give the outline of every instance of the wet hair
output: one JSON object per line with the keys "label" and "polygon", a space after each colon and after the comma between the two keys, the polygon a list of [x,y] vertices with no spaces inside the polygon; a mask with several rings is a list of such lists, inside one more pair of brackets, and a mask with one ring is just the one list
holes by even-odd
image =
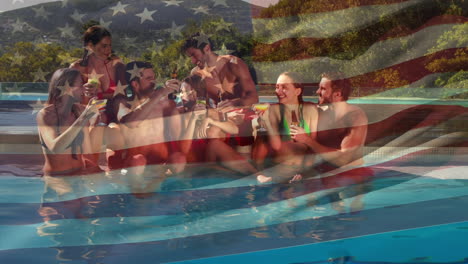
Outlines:
{"label": "wet hair", "polygon": [[181,48],[181,51],[184,55],[188,49],[191,48],[200,49],[202,52],[206,45],[210,45],[211,49],[214,49],[212,41],[208,38],[207,37],[208,42],[203,42],[199,43],[198,39],[201,35],[203,33],[198,32],[196,33],[187,39],[185,41]]}
{"label": "wet hair", "polygon": [[111,37],[111,33],[105,28],[101,26],[97,25],[88,28],[84,33],[82,38],[84,49],[84,53],[82,59],[80,63],[81,66],[86,67],[88,64],[89,52],[87,48],[86,48],[88,44],[97,45],[103,38],[107,37]]}
{"label": "wet hair", "polygon": [[[126,64],[125,69],[125,80],[128,85],[129,86],[127,86],[131,93],[133,98],[135,94],[135,90],[131,82],[134,81],[138,81],[140,80],[140,76],[133,76],[133,78],[132,79],[132,75],[129,71],[133,70],[135,67],[141,70],[148,69],[153,69],[153,65],[147,62],[139,61],[133,61],[131,62]],[[141,71],[140,74],[141,76]]]}
{"label": "wet hair", "polygon": [[284,72],[280,74],[280,76],[283,75],[288,77],[292,79],[293,81],[293,85],[296,89],[297,88],[301,89],[301,92],[298,98],[299,103],[302,104],[303,102],[304,83],[302,76],[299,73],[295,72]]}
{"label": "wet hair", "polygon": [[[190,85],[191,89],[195,91],[197,95],[197,97],[203,96],[206,97],[206,85],[201,76],[196,74],[192,75],[191,75],[185,78],[183,81],[184,82]],[[186,107],[191,108],[197,103],[195,102],[191,102],[187,105],[185,105]]]}
{"label": "wet hair", "polygon": [[205,83],[200,75],[195,74],[187,77],[182,81],[185,82],[189,84],[193,90],[195,90],[197,94],[197,96],[206,96],[206,87]]}
{"label": "wet hair", "polygon": [[321,78],[326,78],[330,80],[331,82],[331,87],[333,92],[340,91],[342,96],[344,100],[348,100],[349,96],[351,92],[351,84],[349,80],[345,77],[344,73],[340,72],[325,72],[321,74]]}
{"label": "wet hair", "polygon": [[58,97],[59,98],[62,92],[59,88],[64,86],[68,83],[70,85],[71,85],[75,82],[77,78],[81,78],[79,70],[71,68],[63,68],[54,72],[54,73],[51,78],[49,85],[48,94],[48,99],[47,104],[55,104],[59,101]]}

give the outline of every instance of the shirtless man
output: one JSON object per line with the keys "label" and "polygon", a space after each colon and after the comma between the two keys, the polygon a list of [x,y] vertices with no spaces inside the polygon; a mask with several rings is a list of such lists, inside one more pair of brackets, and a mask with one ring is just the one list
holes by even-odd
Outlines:
{"label": "shirtless man", "polygon": [[318,172],[324,172],[336,168],[347,166],[354,166],[363,164],[363,147],[366,139],[368,119],[364,111],[358,107],[347,103],[351,89],[349,81],[345,79],[341,73],[324,73],[316,93],[319,97],[319,110],[318,131],[316,139],[309,137],[304,134],[304,129],[297,127],[290,128],[292,137],[295,141],[304,143],[319,156],[321,157],[324,162],[315,167]]}
{"label": "shirtless man", "polygon": [[[238,146],[253,144],[251,121],[246,119],[249,115],[251,105],[258,102],[258,97],[255,85],[252,79],[247,66],[240,58],[230,55],[218,55],[212,51],[212,45],[208,37],[202,33],[197,33],[185,41],[182,50],[185,54],[191,58],[191,62],[195,65],[191,73],[196,74],[201,76],[206,86],[206,101],[210,108],[216,108],[216,111],[208,111],[217,114],[208,116],[218,121],[218,111],[225,115],[229,111],[229,119],[234,120],[239,128],[239,132],[235,138]],[[211,138],[208,148],[218,147],[223,144],[226,144],[223,138],[226,134],[219,127],[211,126],[206,129],[206,136]],[[206,153],[212,153],[209,149]]]}
{"label": "shirtless man", "polygon": [[[152,191],[153,185],[149,185],[143,189],[139,189],[142,178],[140,177],[145,170],[147,165],[152,164],[163,164],[169,162],[171,158],[170,142],[178,140],[180,133],[180,119],[174,102],[166,98],[170,91],[164,90],[154,90],[155,84],[155,75],[151,64],[143,62],[132,62],[126,65],[126,80],[133,92],[133,98],[129,100],[124,95],[120,94],[114,98],[114,105],[118,120],[122,124],[121,129],[124,136],[127,148],[127,166],[130,166],[131,175],[135,180],[131,184],[136,190],[146,190]],[[164,174],[165,168],[162,172],[159,166],[151,166],[158,171],[152,175],[159,177],[153,182],[160,183],[164,180]]]}
{"label": "shirtless man", "polygon": [[249,107],[253,104],[258,102],[258,97],[255,85],[252,79],[246,63],[239,58],[231,55],[218,55],[212,51],[212,46],[210,41],[207,36],[201,33],[197,33],[190,38],[186,40],[182,50],[185,54],[191,58],[191,62],[196,66],[192,70],[192,74],[196,73],[202,76],[207,86],[207,94],[209,98],[218,104],[218,108],[223,108],[231,106],[245,106]]}

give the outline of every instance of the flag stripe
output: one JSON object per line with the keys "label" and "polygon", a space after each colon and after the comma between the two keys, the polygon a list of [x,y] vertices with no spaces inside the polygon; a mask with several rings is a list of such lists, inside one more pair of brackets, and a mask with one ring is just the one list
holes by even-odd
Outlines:
{"label": "flag stripe", "polygon": [[[362,49],[367,45],[362,43],[363,37],[354,38],[355,41],[360,43],[360,45],[350,46],[347,40],[348,36],[344,37],[320,38],[313,38],[303,37],[282,39],[273,43],[269,44],[260,43],[256,44],[253,50],[253,60],[258,62],[265,61],[297,60],[323,56],[327,55],[332,57],[335,56],[343,56],[342,53],[357,54],[360,52],[354,49]],[[382,34],[373,36],[369,36],[366,30],[358,35],[365,35],[365,40],[369,42],[368,46],[374,45],[382,41],[398,38],[408,37],[426,28],[441,25],[447,25],[442,29],[447,30],[454,26],[468,22],[468,18],[460,16],[453,16],[445,15],[434,17],[421,26],[416,29],[407,28],[400,26],[395,27]],[[424,31],[424,33],[431,34],[430,31]],[[376,38],[377,43],[372,40]],[[440,34],[433,36],[440,37]],[[412,40],[410,37],[408,40]]]}
{"label": "flag stripe", "polygon": [[[257,208],[239,209],[195,216],[194,212],[188,220],[187,215],[141,217],[88,219],[76,220],[62,220],[41,224],[30,225],[0,226],[0,231],[7,237],[18,237],[21,242],[21,248],[42,248],[46,247],[95,245],[139,243],[154,241],[164,241],[172,239],[214,235],[223,236],[225,232],[242,233],[266,226],[277,225],[290,222],[297,223],[304,221],[310,223],[340,218],[344,217],[330,206],[335,201],[340,199],[336,192],[324,194],[316,194],[312,196],[302,196],[291,201],[283,201]],[[426,178],[422,180],[407,174],[407,178],[390,178],[385,182],[375,182],[374,186],[386,189],[373,192],[355,190],[355,195],[342,200],[346,203],[351,202],[356,196],[364,193],[373,198],[374,203],[367,204],[366,209],[361,211],[360,215],[366,216],[373,215],[379,218],[384,217],[386,221],[371,219],[372,224],[379,223],[383,225],[376,229],[359,228],[369,234],[388,231],[468,220],[467,216],[454,209],[467,201],[466,191],[467,187],[454,184],[448,184],[439,189],[446,193],[439,192],[435,193],[432,186],[419,188],[418,196],[414,196],[414,190],[407,190],[411,186],[440,184],[442,180]],[[312,210],[298,211],[309,203],[311,198],[317,200],[323,199],[329,202],[324,206],[312,207]],[[16,249],[19,245],[11,241],[0,242],[0,250]],[[22,235],[36,233],[40,235],[31,239],[25,239]],[[434,215],[434,211],[442,212],[447,215],[436,214],[440,217],[424,217],[428,214]],[[400,220],[396,221],[389,221],[389,215]],[[342,239],[351,236],[339,236],[334,239]],[[291,207],[290,202],[296,203],[297,207]],[[411,214],[403,213],[413,209]],[[395,196],[395,191],[399,193],[399,198]],[[392,228],[387,231],[383,226]],[[418,217],[413,217],[417,212]]]}
{"label": "flag stripe", "polygon": [[262,43],[266,43],[270,44],[283,39],[300,37],[317,38],[326,38],[336,36],[346,32],[364,28],[381,21],[382,17],[394,15],[401,11],[425,2],[422,0],[412,0],[402,3],[385,5],[367,6],[336,11],[313,14],[300,14],[296,16],[266,19],[253,19],[254,38]]}
{"label": "flag stripe", "polygon": [[352,1],[332,0],[317,0],[313,1],[296,1],[292,7],[290,3],[279,3],[275,5],[275,9],[281,9],[281,11],[277,13],[267,9],[263,9],[257,16],[257,11],[253,17],[254,19],[265,18],[272,18],[296,15],[299,14],[306,14],[328,12],[357,7],[360,7],[372,5],[380,5],[402,3],[409,1],[407,0],[356,0]]}

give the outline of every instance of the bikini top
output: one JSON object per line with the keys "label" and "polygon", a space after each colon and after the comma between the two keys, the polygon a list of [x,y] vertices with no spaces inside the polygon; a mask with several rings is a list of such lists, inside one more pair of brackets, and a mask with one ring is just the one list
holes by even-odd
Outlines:
{"label": "bikini top", "polygon": [[[103,92],[99,92],[97,93],[97,97],[99,100],[104,99],[104,94],[109,94],[113,95],[116,89],[117,83],[112,79],[108,69],[107,64],[112,61],[108,61],[110,62],[104,63],[107,75],[108,75],[109,79],[109,87]],[[88,67],[86,67],[86,79],[89,74]],[[87,79],[83,81],[87,82]]]}
{"label": "bikini top", "polygon": [[[78,159],[77,154],[77,149],[79,146],[81,154],[83,152],[83,148],[82,146],[84,139],[84,135],[82,130],[79,131],[79,132],[72,142],[66,147],[69,148],[71,147],[72,157],[72,158],[76,160]],[[57,119],[57,123],[56,130],[57,136],[60,136],[60,120],[57,108],[56,108],[54,104],[54,108],[56,113]],[[40,142],[43,147],[48,150],[50,150],[49,149],[45,143],[40,133],[39,134]],[[75,109],[75,107],[72,107],[72,112],[75,116],[77,119],[79,115],[78,113]]]}
{"label": "bikini top", "polygon": [[[280,104],[280,114],[281,118],[280,123],[280,134],[283,142],[291,139],[290,134],[290,126],[288,122],[285,117],[285,106],[282,104]],[[303,105],[302,102],[299,106],[299,127],[302,127],[309,136],[311,132],[309,125],[305,122],[303,112]]]}

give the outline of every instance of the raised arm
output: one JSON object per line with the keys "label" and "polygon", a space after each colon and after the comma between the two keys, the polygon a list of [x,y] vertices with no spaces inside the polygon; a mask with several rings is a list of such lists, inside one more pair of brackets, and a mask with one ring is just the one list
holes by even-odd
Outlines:
{"label": "raised arm", "polygon": [[63,133],[57,134],[56,126],[57,126],[57,117],[52,116],[50,109],[44,109],[39,112],[36,119],[37,121],[39,133],[42,138],[43,143],[45,144],[48,150],[55,154],[59,154],[64,152],[77,136],[80,131],[89,123],[88,121],[93,115],[97,114],[98,110],[97,105],[92,105],[88,104],[79,117],[74,121],[72,125],[67,128]]}
{"label": "raised arm", "polygon": [[162,96],[163,96],[161,92],[157,94],[155,91],[154,95],[132,110],[130,105],[127,100],[121,97],[114,100],[114,107],[117,107],[117,118],[119,122],[130,128],[136,128],[144,120],[148,119],[154,111],[157,105],[161,103]]}

